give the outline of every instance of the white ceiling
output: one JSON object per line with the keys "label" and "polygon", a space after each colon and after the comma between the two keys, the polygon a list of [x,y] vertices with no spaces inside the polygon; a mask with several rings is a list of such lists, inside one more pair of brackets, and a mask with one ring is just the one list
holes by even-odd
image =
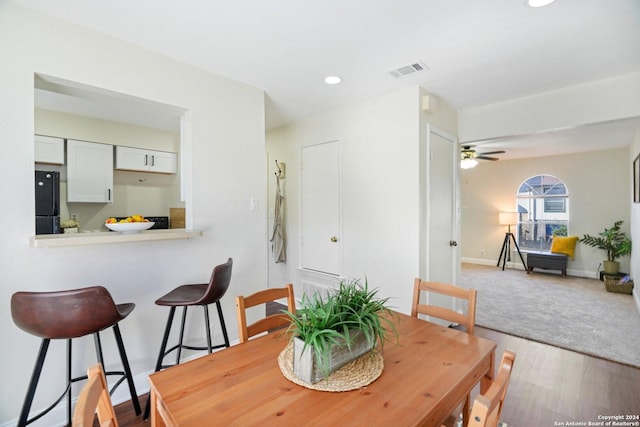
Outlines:
{"label": "white ceiling", "polygon": [[[523,0],[321,0],[238,0],[182,0],[178,2],[163,0],[13,0],[18,3],[107,34],[201,68],[262,89],[266,92],[266,119],[268,128],[274,128],[315,114],[416,84],[421,85],[459,110],[640,71],[640,0],[559,0],[547,7],[535,9],[525,6]],[[419,61],[429,69],[396,79],[389,70]],[[339,75],[344,82],[330,87],[322,81],[326,75]],[[492,149],[507,141],[492,141]]]}

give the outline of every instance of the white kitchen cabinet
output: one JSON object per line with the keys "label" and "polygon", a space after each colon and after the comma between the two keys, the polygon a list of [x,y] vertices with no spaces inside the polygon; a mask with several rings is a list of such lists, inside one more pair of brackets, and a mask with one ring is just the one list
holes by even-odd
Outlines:
{"label": "white kitchen cabinet", "polygon": [[41,163],[63,165],[64,163],[64,139],[62,138],[39,135],[35,135],[35,163]]}
{"label": "white kitchen cabinet", "polygon": [[116,146],[116,169],[121,170],[126,170],[173,174],[177,173],[177,154],[175,153],[120,146]]}
{"label": "white kitchen cabinet", "polygon": [[113,145],[73,140],[67,140],[67,202],[109,203],[113,202]]}

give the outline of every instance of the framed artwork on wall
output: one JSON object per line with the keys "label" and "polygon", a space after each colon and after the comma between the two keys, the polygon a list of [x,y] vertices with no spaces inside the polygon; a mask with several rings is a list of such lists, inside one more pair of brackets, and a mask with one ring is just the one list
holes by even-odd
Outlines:
{"label": "framed artwork on wall", "polygon": [[640,203],[640,153],[633,162],[633,203]]}

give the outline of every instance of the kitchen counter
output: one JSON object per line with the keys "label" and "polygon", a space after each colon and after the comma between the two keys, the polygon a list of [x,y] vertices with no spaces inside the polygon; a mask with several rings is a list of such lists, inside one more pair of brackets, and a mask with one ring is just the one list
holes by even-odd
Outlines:
{"label": "kitchen counter", "polygon": [[36,235],[31,237],[31,246],[36,247],[57,247],[87,245],[120,243],[165,240],[187,239],[202,236],[202,231],[195,229],[164,229],[160,230],[150,230],[127,234],[116,232],[98,232],[71,234]]}

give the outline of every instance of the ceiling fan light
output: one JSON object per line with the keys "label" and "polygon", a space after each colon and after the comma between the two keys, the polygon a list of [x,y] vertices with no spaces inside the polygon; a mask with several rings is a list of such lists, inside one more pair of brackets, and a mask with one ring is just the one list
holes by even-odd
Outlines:
{"label": "ceiling fan light", "polygon": [[555,1],[556,0],[526,0],[526,4],[530,7],[535,7],[533,8],[546,6],[548,5]]}
{"label": "ceiling fan light", "polygon": [[479,162],[474,159],[470,158],[464,158],[466,159],[462,159],[460,165],[462,169],[470,169],[476,166],[478,163]]}

